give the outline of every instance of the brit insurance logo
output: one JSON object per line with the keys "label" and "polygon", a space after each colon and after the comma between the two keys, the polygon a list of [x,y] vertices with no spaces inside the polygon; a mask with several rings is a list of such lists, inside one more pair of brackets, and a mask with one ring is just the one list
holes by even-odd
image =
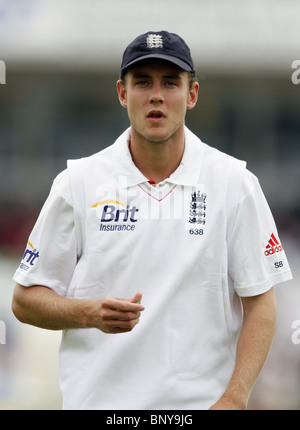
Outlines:
{"label": "brit insurance logo", "polygon": [[34,247],[28,240],[27,245],[29,246],[27,246],[22,259],[20,266],[20,268],[26,271],[27,271],[33,266],[40,255],[38,250],[34,248]]}
{"label": "brit insurance logo", "polygon": [[100,219],[100,224],[99,231],[134,231],[138,220],[138,215],[139,209],[135,206],[124,205],[123,203],[115,200],[104,200],[92,206],[91,208],[96,208]]}

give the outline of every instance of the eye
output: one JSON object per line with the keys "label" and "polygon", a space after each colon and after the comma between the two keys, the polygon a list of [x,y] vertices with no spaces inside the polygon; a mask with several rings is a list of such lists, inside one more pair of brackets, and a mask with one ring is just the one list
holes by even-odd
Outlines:
{"label": "eye", "polygon": [[136,82],[136,85],[139,86],[144,86],[148,85],[149,82],[146,80],[140,80]]}
{"label": "eye", "polygon": [[177,86],[177,83],[174,81],[167,81],[166,80],[165,85],[169,87]]}

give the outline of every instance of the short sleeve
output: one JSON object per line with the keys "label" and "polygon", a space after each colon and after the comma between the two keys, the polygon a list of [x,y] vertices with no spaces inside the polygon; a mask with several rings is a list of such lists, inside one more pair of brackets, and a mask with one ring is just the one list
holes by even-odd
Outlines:
{"label": "short sleeve", "polygon": [[73,210],[69,188],[68,170],[64,170],[54,181],[49,195],[42,209],[28,240],[24,254],[19,267],[16,271],[13,280],[18,283],[25,286],[42,285],[51,289],[61,295],[66,295],[76,265],[77,259],[76,237],[75,232]]}
{"label": "short sleeve", "polygon": [[246,170],[234,228],[228,244],[228,268],[236,293],[242,297],[253,296],[264,293],[277,284],[292,279],[292,276],[282,243],[281,243],[273,217],[258,180],[252,173]]}

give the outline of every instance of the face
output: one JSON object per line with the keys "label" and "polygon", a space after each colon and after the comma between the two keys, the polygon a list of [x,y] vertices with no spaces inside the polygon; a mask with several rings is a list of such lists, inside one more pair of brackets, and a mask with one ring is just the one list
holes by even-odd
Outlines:
{"label": "face", "polygon": [[120,103],[123,107],[127,108],[128,114],[132,127],[137,134],[144,139],[151,142],[161,142],[166,141],[180,131],[183,131],[184,122],[187,109],[192,109],[196,104],[198,92],[198,83],[196,82],[190,87],[188,72],[183,71],[171,63],[166,61],[153,59],[137,63],[136,66],[128,71],[125,78],[125,85],[119,80],[117,86]]}

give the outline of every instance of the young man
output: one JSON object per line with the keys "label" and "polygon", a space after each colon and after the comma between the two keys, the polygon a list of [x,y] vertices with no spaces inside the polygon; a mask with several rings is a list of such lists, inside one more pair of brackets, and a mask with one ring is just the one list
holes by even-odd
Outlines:
{"label": "young man", "polygon": [[198,85],[194,78],[194,67],[189,48],[179,36],[163,31],[147,33],[136,38],[124,52],[117,89],[121,105],[127,109],[131,125],[113,145],[93,156],[68,163],[68,168],[55,179],[50,195],[31,234],[21,263],[14,277],[16,284],[13,301],[13,312],[23,322],[54,330],[64,330],[60,352],[60,381],[65,409],[245,409],[251,389],[267,356],[274,335],[276,312],[273,285],[291,279],[291,274],[272,216],[256,178],[245,168],[245,164],[203,143],[184,126],[186,111],[197,103]]}

